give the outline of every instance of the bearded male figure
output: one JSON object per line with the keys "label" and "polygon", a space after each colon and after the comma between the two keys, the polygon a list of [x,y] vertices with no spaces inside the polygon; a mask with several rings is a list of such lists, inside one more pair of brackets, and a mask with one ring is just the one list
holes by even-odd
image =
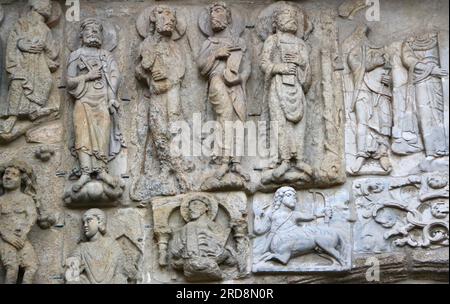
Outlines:
{"label": "bearded male figure", "polygon": [[102,48],[103,38],[103,27],[100,21],[90,18],[82,22],[80,36],[82,40],[82,47],[70,54],[67,75],[67,83],[69,92],[75,99],[73,117],[75,140],[74,150],[80,164],[81,176],[71,189],[75,192],[80,191],[83,186],[90,181],[92,175],[96,175],[98,179],[113,187],[117,186],[118,181],[108,173],[108,162],[121,152],[121,148],[125,146],[119,126],[118,110],[120,105],[117,96],[120,83],[120,73],[117,63],[110,52]]}
{"label": "bearded male figure", "polygon": [[[266,88],[266,98],[269,104],[270,120],[278,122],[279,160],[278,165],[271,175],[275,180],[280,179],[292,166],[291,162],[295,162],[295,167],[309,174],[311,173],[311,168],[303,160],[303,150],[305,131],[303,120],[306,102],[306,94],[311,83],[311,72],[309,55],[310,51],[304,40],[296,36],[299,30],[298,17],[299,11],[295,8],[288,5],[273,13],[273,34],[266,39],[261,56],[261,68],[265,75]],[[294,132],[298,124],[301,124],[301,130]]]}
{"label": "bearded male figure", "polygon": [[156,148],[157,155],[160,162],[161,174],[163,179],[168,178],[169,174],[174,174],[182,192],[186,192],[190,187],[185,173],[187,166],[181,157],[172,155],[170,148],[172,137],[170,130],[171,126],[182,119],[182,109],[180,97],[181,83],[184,77],[186,68],[185,58],[181,49],[173,37],[177,28],[177,19],[176,12],[168,6],[159,5],[154,8],[150,15],[150,24],[151,32],[141,45],[140,50],[140,62],[136,70],[137,77],[146,81],[150,92],[149,119],[150,133]]}
{"label": "bearded male figure", "polygon": [[[224,2],[216,2],[209,7],[209,13],[211,28],[214,34],[205,41],[200,52],[197,60],[198,66],[202,75],[208,78],[209,82],[208,100],[211,104],[221,128],[221,139],[216,142],[217,147],[221,150],[219,154],[223,153],[223,155],[217,155],[220,159],[221,166],[216,173],[216,177],[220,180],[229,172],[235,173],[248,182],[249,176],[245,174],[241,165],[241,157],[237,153],[233,153],[232,148],[226,140],[225,123],[229,122],[233,123],[237,121],[245,122],[247,117],[246,108],[246,83],[250,75],[251,69],[251,62],[245,41],[237,35],[232,33],[231,29],[233,20],[230,8]],[[236,143],[240,142],[240,138],[236,138]]]}

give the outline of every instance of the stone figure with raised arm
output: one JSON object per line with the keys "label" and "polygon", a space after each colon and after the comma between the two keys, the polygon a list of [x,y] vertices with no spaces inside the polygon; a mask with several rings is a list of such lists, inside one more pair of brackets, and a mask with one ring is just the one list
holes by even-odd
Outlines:
{"label": "stone figure with raised arm", "polygon": [[254,231],[256,235],[264,236],[260,244],[258,244],[258,251],[261,255],[256,263],[264,263],[270,261],[276,261],[286,265],[294,257],[318,251],[324,252],[333,262],[337,261],[341,266],[345,264],[344,258],[345,240],[339,232],[326,224],[306,225],[301,224],[314,221],[318,218],[324,217],[328,223],[331,220],[333,213],[331,208],[324,208],[323,214],[315,215],[311,215],[298,211],[296,207],[298,203],[296,191],[290,187],[281,187],[275,194],[274,201],[269,205],[256,212],[254,224]]}

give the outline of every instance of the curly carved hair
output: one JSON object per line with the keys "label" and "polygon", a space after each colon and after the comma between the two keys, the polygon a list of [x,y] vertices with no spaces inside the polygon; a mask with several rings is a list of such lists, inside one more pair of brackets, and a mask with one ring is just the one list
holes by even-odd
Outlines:
{"label": "curly carved hair", "polygon": [[10,168],[14,168],[18,169],[21,173],[21,191],[25,194],[32,196],[34,198],[36,195],[36,178],[33,169],[29,165],[22,161],[18,160],[11,160],[11,161],[4,163],[0,165],[0,194],[3,194],[4,190],[3,183],[3,177],[6,169]]}
{"label": "curly carved hair", "polygon": [[227,14],[227,20],[230,25],[232,22],[232,13],[230,8],[228,7],[226,3],[222,1],[212,3],[209,7],[209,12],[211,13],[214,8],[217,7],[221,7],[226,10]]}
{"label": "curly carved hair", "polygon": [[151,12],[149,17],[150,21],[149,31],[152,35],[155,34],[156,28],[156,14],[157,12],[161,12],[166,10],[171,12],[175,18],[175,26],[177,23],[177,17],[176,10],[171,8],[171,7],[164,5],[156,5]]}
{"label": "curly carved hair", "polygon": [[296,190],[294,188],[290,187],[282,187],[277,190],[274,197],[273,207],[275,211],[276,210],[279,209],[282,203],[282,201],[284,197],[287,192],[292,192],[295,194],[296,194]]}

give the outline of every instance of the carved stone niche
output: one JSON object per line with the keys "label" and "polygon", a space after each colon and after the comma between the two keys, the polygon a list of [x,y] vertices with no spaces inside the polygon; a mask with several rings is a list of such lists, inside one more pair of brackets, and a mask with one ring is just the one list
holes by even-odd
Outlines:
{"label": "carved stone niche", "polygon": [[281,187],[274,195],[256,194],[253,201],[253,232],[255,236],[253,244],[253,272],[305,272],[342,271],[351,269],[352,243],[352,224],[354,211],[351,205],[348,192],[342,189],[338,190],[317,190],[303,191],[298,193],[291,187]]}
{"label": "carved stone niche", "polygon": [[118,63],[112,52],[117,47],[117,31],[112,23],[94,18],[87,18],[71,27],[67,36],[69,48],[73,51],[69,57],[66,77],[68,94],[71,101],[69,119],[70,125],[67,126],[70,150],[75,158],[77,164],[70,174],[68,183],[63,198],[67,206],[73,207],[114,206],[118,205],[125,188],[125,183],[121,176],[126,170],[126,147],[120,124],[121,118],[121,106],[119,100],[119,90],[122,78]]}
{"label": "carved stone niche", "polygon": [[435,249],[449,246],[449,177],[447,172],[432,172],[419,175],[412,175],[407,177],[382,179],[378,178],[371,178],[356,180],[353,185],[356,201],[358,218],[354,233],[355,240],[354,247],[355,252],[389,252],[405,246],[413,248]]}
{"label": "carved stone niche", "polygon": [[159,198],[152,201],[154,232],[157,243],[158,261],[160,272],[156,279],[160,281],[177,280],[173,271],[179,271],[187,281],[214,281],[231,279],[243,276],[248,273],[249,244],[247,226],[246,195],[237,191],[236,193],[218,193],[214,194],[194,193],[168,198]]}
{"label": "carved stone niche", "polygon": [[[13,27],[6,42],[5,59],[5,68],[10,81],[5,109],[0,115],[0,145],[9,143],[17,139],[42,123],[59,118],[60,98],[55,73],[59,68],[59,58],[60,48],[55,37],[52,28],[58,24],[62,12],[60,4],[55,1],[47,0],[41,1],[29,0],[22,14]],[[38,86],[34,85],[39,82]]]}
{"label": "carved stone niche", "polygon": [[[297,189],[331,186],[345,182],[344,153],[344,128],[342,84],[342,67],[337,39],[335,12],[314,10],[306,11],[297,3],[281,1],[268,6],[260,13],[256,26],[257,32],[263,43],[259,66],[264,74],[264,102],[267,107],[267,114],[270,121],[275,124],[270,131],[270,138],[277,138],[277,142],[269,144],[278,151],[261,160],[259,167],[254,169],[261,171],[261,181],[257,188],[262,191],[273,191],[284,185],[290,185]],[[290,20],[297,22],[286,22]]]}
{"label": "carved stone niche", "polygon": [[64,259],[64,276],[66,284],[114,284],[139,283],[142,278],[144,243],[144,224],[143,209],[121,209],[107,213],[99,209],[89,209],[81,215],[75,214],[66,215],[66,228],[64,238],[64,248],[68,250],[63,253]]}

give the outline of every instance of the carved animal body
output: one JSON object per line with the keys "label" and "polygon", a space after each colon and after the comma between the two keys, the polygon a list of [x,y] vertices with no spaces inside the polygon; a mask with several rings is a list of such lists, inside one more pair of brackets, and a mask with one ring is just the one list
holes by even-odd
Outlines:
{"label": "carved animal body", "polygon": [[288,263],[290,259],[302,255],[313,252],[322,252],[334,259],[341,265],[345,265],[344,256],[344,239],[336,228],[323,225],[317,226],[296,226],[292,227],[287,231],[280,232],[270,233],[268,242],[270,242],[270,251],[265,254],[261,257],[261,261],[277,260],[284,264]]}

